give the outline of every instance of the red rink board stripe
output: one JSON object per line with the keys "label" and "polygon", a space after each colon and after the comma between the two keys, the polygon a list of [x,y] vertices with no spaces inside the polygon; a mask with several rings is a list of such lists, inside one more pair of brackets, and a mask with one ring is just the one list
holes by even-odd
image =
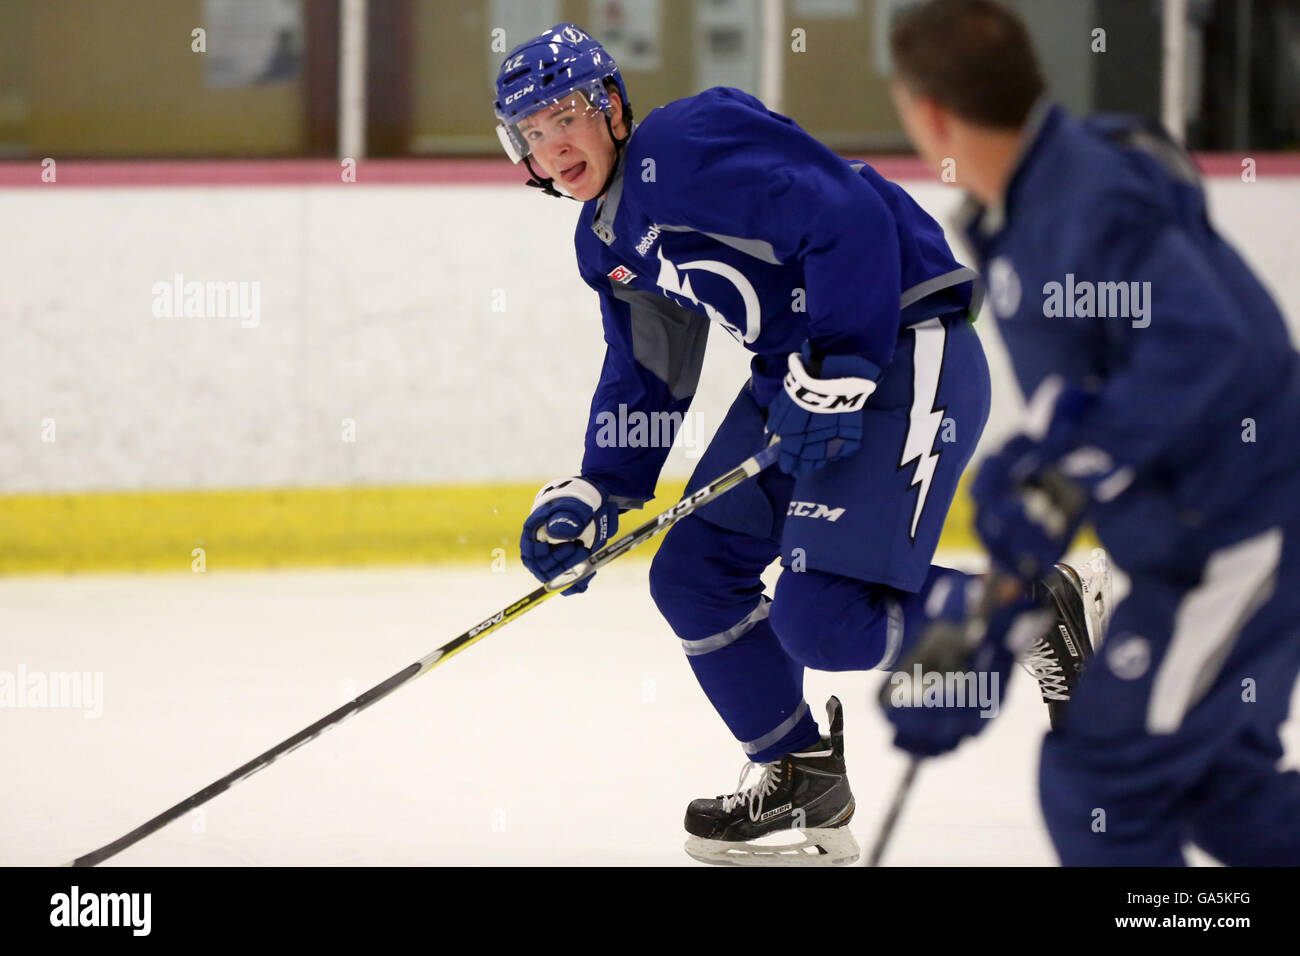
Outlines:
{"label": "red rink board stripe", "polygon": [[[133,161],[57,160],[56,183],[43,183],[41,160],[0,162],[0,188],[71,186],[77,187],[238,186],[352,185],[343,181],[341,163],[330,159],[242,160],[149,160]],[[356,184],[469,185],[496,184],[522,184],[528,175],[503,158],[453,159],[390,159],[361,161],[356,168]],[[1300,176],[1300,153],[1225,154],[1205,152],[1194,157],[1205,176],[1240,177],[1246,156],[1256,161],[1256,177]],[[891,180],[932,180],[934,175],[918,158],[905,156],[859,156]]]}
{"label": "red rink board stripe", "polygon": [[[527,177],[525,170],[517,169],[505,159],[403,159],[363,160],[355,166],[355,183],[344,182],[344,166],[335,159],[239,160],[148,160],[132,161],[64,160],[56,162],[57,185],[75,186],[265,186],[387,184],[522,184]],[[51,186],[41,180],[42,168],[39,160],[0,163],[0,187]]]}

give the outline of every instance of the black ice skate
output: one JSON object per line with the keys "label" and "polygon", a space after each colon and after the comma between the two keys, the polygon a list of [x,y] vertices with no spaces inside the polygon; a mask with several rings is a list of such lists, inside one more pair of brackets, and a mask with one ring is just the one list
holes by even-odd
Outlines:
{"label": "black ice skate", "polygon": [[1048,574],[1033,585],[1035,595],[1049,600],[1057,615],[1053,625],[1019,661],[1038,682],[1042,698],[1047,705],[1052,729],[1060,729],[1077,680],[1103,638],[1110,612],[1110,573],[1105,551],[1098,549],[1093,552],[1086,576],[1067,564],[1057,564]]}
{"label": "black ice skate", "polygon": [[[850,864],[859,857],[859,848],[847,826],[856,808],[846,775],[843,751],[843,723],[840,701],[832,696],[827,704],[830,733],[814,750],[790,754],[767,764],[745,763],[735,794],[691,801],[686,811],[685,828],[691,835],[684,848],[691,857],[706,863],[726,865],[793,866]],[[746,780],[754,767],[762,768],[762,775],[754,785],[745,789]]]}

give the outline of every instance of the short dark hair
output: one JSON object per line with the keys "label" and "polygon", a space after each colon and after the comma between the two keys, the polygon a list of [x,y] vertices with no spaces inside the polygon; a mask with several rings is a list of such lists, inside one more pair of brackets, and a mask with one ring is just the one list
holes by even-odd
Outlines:
{"label": "short dark hair", "polygon": [[896,77],[914,93],[932,98],[963,119],[979,125],[1002,129],[1021,127],[1046,87],[1029,34],[1019,15],[995,0],[931,0],[903,10],[893,21],[890,43]]}

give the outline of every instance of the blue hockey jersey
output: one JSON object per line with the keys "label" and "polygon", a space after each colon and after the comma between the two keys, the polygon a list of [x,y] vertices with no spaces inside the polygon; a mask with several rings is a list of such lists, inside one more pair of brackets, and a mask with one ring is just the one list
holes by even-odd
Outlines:
{"label": "blue hockey jersey", "polygon": [[723,326],[753,355],[751,384],[759,403],[766,406],[780,387],[789,356],[808,339],[819,353],[859,355],[883,372],[890,362],[901,329],[931,317],[969,310],[976,274],[953,259],[941,229],[904,191],[864,164],[843,160],[785,117],[768,111],[757,99],[739,90],[718,87],[654,110],[633,131],[605,198],[585,202],[574,237],[581,277],[599,293],[607,352],[591,408],[582,470],[625,506],[649,500],[668,451],[663,442],[616,445],[601,439],[603,415],[685,413],[698,382],[709,321]]}
{"label": "blue hockey jersey", "polygon": [[1279,310],[1257,278],[1210,224],[1199,175],[1187,155],[1158,129],[1128,117],[1097,117],[1082,123],[1046,102],[1030,118],[1023,151],[1000,206],[968,205],[967,231],[988,281],[988,295],[1023,393],[1029,397],[1051,373],[1098,394],[1100,400],[1074,432],[1074,447],[1100,449],[1137,476],[1127,490],[1092,514],[1099,534],[1122,568],[1155,565],[1193,540],[1231,542],[1300,513],[1300,361]]}

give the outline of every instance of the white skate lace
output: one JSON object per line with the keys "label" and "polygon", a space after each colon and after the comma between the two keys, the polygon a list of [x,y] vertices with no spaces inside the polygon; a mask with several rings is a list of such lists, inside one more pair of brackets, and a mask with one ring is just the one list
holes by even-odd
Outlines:
{"label": "white skate lace", "polygon": [[[722,808],[724,812],[729,812],[743,804],[748,804],[748,814],[751,821],[757,822],[761,816],[764,799],[778,788],[780,782],[782,761],[778,760],[770,763],[758,764],[747,761],[742,768],[736,789],[732,795],[723,797]],[[756,782],[747,788],[746,781],[755,767],[762,767],[762,775]]]}
{"label": "white skate lace", "polygon": [[1069,701],[1066,677],[1053,649],[1046,638],[1040,638],[1020,661],[1025,670],[1036,679],[1045,700]]}

